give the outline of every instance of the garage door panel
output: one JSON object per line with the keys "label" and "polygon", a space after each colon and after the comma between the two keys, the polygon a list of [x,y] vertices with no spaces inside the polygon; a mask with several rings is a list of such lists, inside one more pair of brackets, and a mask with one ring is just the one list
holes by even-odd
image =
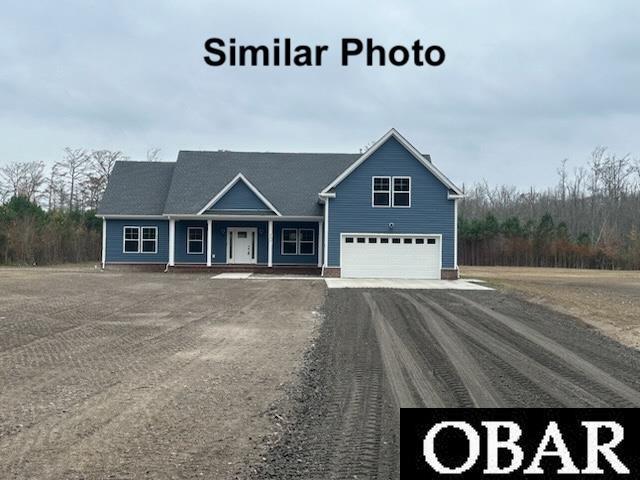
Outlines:
{"label": "garage door panel", "polygon": [[[441,254],[440,237],[427,235],[387,235],[345,234],[341,238],[342,258],[341,272],[343,277],[360,278],[426,278],[435,279],[440,278]],[[382,238],[387,239],[388,243],[381,243]],[[415,239],[420,239],[423,243],[417,243]],[[365,239],[359,243],[358,239]],[[374,238],[374,242],[369,241]],[[347,241],[351,238],[352,242]]]}

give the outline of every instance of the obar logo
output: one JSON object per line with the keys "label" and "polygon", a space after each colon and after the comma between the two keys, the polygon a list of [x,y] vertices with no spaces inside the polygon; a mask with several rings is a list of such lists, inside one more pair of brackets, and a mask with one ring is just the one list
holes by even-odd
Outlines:
{"label": "obar logo", "polygon": [[640,473],[638,466],[639,424],[637,410],[597,409],[401,409],[401,478],[598,478],[638,478]]}

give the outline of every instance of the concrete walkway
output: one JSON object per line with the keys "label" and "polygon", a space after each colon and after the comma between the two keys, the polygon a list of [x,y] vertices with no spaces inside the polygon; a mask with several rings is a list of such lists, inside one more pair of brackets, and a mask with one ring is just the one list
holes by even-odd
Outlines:
{"label": "concrete walkway", "polygon": [[391,289],[409,289],[432,290],[492,290],[494,289],[478,284],[471,280],[433,280],[411,279],[359,279],[337,278],[325,278],[328,288],[352,288],[361,289],[368,288]]}
{"label": "concrete walkway", "polygon": [[210,277],[215,280],[244,279],[254,281],[293,280],[299,281],[304,280],[315,281],[324,280],[328,288],[334,289],[345,288],[368,289],[366,288],[391,289],[443,290],[484,290],[489,291],[494,289],[479,284],[484,282],[470,279],[460,280],[433,280],[411,279],[360,279],[338,278],[323,278],[315,276],[258,274],[246,273],[223,273]]}

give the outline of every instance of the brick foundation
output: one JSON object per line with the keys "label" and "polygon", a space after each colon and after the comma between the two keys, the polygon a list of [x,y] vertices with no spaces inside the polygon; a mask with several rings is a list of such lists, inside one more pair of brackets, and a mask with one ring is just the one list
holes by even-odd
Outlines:
{"label": "brick foundation", "polygon": [[441,279],[444,280],[455,280],[459,279],[459,270],[457,269],[441,269]]}
{"label": "brick foundation", "polygon": [[[195,264],[191,265],[185,264],[179,264],[173,267],[169,267],[169,272],[176,273],[203,273],[214,274],[230,272],[240,272],[281,275],[284,274],[303,275],[320,276],[321,269],[316,267],[310,266],[285,265],[269,267],[262,265],[214,265],[210,266]],[[119,271],[141,272],[148,271],[165,271],[166,265],[155,264],[151,265],[135,264],[107,264],[105,268],[108,270]]]}
{"label": "brick foundation", "polygon": [[341,269],[337,267],[326,267],[324,270],[324,277],[339,278],[341,275]]}

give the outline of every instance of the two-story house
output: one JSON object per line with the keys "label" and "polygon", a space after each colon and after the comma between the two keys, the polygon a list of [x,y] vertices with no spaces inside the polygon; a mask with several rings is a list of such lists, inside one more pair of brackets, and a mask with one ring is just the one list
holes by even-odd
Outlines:
{"label": "two-story house", "polygon": [[218,269],[246,269],[250,271],[313,270],[328,276],[371,278],[457,278],[457,203],[463,192],[437,169],[428,155],[423,155],[393,128],[363,154],[216,152],[180,151],[176,162],[116,162],[97,215],[103,218],[102,266],[117,264],[159,264],[167,267],[196,266]]}

